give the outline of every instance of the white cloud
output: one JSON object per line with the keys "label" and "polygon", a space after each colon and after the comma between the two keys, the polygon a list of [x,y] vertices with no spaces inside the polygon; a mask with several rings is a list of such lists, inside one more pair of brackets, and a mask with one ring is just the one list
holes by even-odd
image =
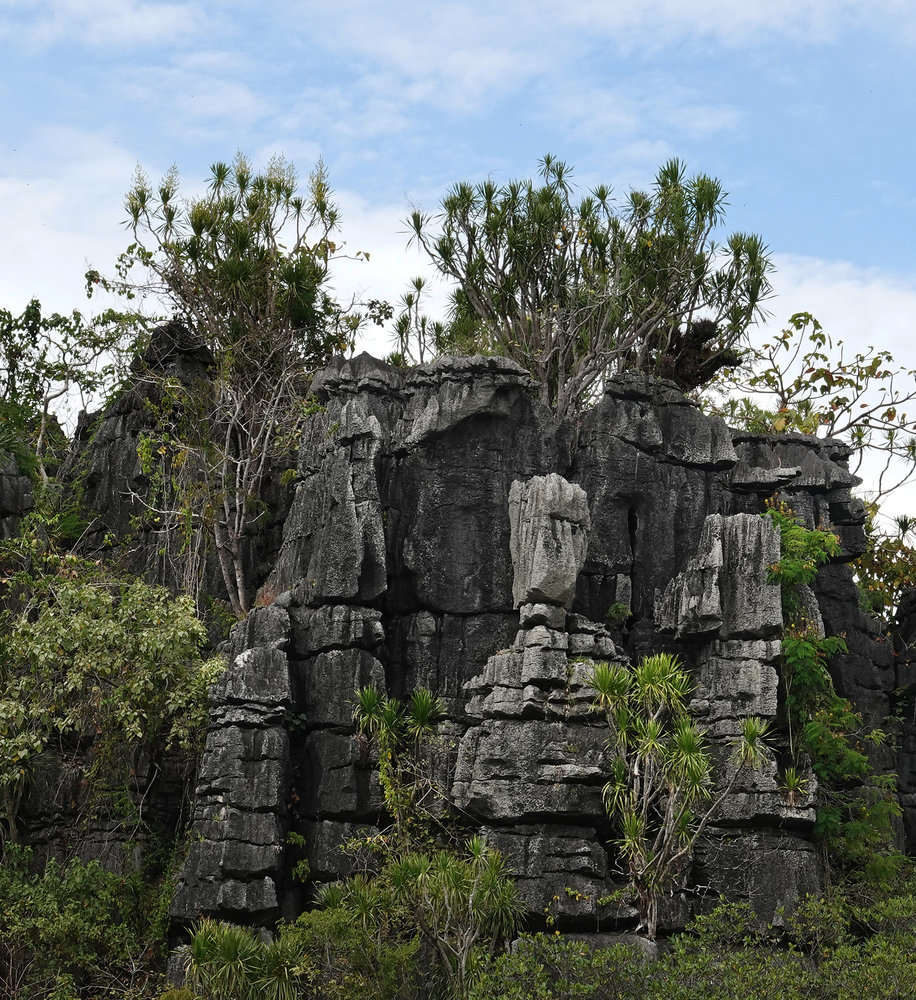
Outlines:
{"label": "white cloud", "polygon": [[[396,80],[399,100],[408,103],[426,102],[457,111],[475,108],[494,94],[525,94],[533,81],[548,81],[561,87],[581,74],[582,58],[602,52],[606,55],[603,71],[590,64],[588,71],[614,75],[614,54],[653,51],[687,42],[710,40],[730,48],[777,40],[807,44],[827,44],[846,34],[872,28],[889,32],[897,39],[916,33],[916,12],[901,0],[876,0],[865,6],[858,0],[771,0],[767,3],[737,3],[732,0],[640,0],[579,0],[571,5],[554,0],[509,0],[494,6],[476,2],[446,2],[431,4],[417,0],[401,0],[394,9],[358,0],[340,0],[333,4],[307,0],[280,5],[291,18],[306,16],[319,30],[323,44],[352,60],[361,84],[375,92]],[[683,124],[704,133],[721,129],[721,109],[711,106]]]}
{"label": "white cloud", "polygon": [[127,48],[165,43],[191,44],[205,27],[207,19],[197,3],[171,3],[140,0],[49,0],[6,0],[0,7],[0,37],[15,37],[19,44],[40,49],[62,42],[69,44],[78,43],[95,48]]}
{"label": "white cloud", "polygon": [[688,4],[680,0],[643,0],[639,4],[626,0],[579,0],[564,7],[564,20],[576,30],[586,30],[607,36],[625,48],[637,44],[660,47],[684,40],[709,38],[726,45],[757,43],[770,37],[809,43],[828,43],[847,31],[888,23],[900,30],[911,30],[916,20],[916,14],[899,0],[874,0],[866,6],[857,0],[770,0],[766,3],[737,3],[732,0],[696,0]]}
{"label": "white cloud", "polygon": [[711,104],[696,93],[668,78],[654,76],[637,84],[606,86],[598,84],[586,86],[575,80],[561,80],[542,106],[542,117],[558,125],[567,127],[590,139],[612,148],[615,142],[638,137],[656,147],[660,141],[657,137],[664,135],[666,147],[675,138],[702,140],[718,133],[732,130],[740,121],[740,112],[729,103]]}
{"label": "white cloud", "polygon": [[899,364],[909,368],[916,368],[916,274],[894,274],[875,268],[862,268],[845,261],[826,260],[798,255],[774,254],[776,270],[773,281],[776,294],[769,307],[774,316],[767,329],[778,330],[793,313],[807,311],[816,317],[829,335],[859,347],[870,345],[891,352]]}
{"label": "white cloud", "polygon": [[291,10],[306,15],[319,27],[324,46],[342,53],[357,70],[359,85],[369,93],[395,95],[400,105],[426,103],[453,111],[471,111],[490,101],[493,95],[503,96],[524,91],[532,79],[556,76],[568,65],[578,46],[570,36],[554,31],[555,14],[545,2],[486,5],[474,2],[429,4],[418,0],[404,0],[393,9],[356,0],[341,0],[334,4],[311,2],[291,4]]}
{"label": "white cloud", "polygon": [[286,135],[309,134],[324,134],[344,143],[358,145],[379,137],[392,136],[405,132],[410,127],[410,119],[396,81],[376,75],[364,78],[357,86],[345,88],[338,86],[307,86],[290,96],[284,110],[277,116],[276,125]]}
{"label": "white cloud", "polygon": [[134,67],[129,75],[119,72],[120,91],[136,105],[140,112],[173,134],[192,139],[198,144],[205,139],[236,142],[240,133],[253,129],[258,122],[272,113],[273,103],[266,95],[258,93],[239,79],[243,61],[231,53],[220,51],[176,55],[168,64]]}
{"label": "white cloud", "polygon": [[67,127],[44,127],[19,151],[16,170],[0,168],[0,217],[10,238],[0,241],[0,303],[12,310],[21,310],[31,297],[38,296],[47,310],[66,311],[85,307],[84,276],[87,260],[101,268],[108,268],[128,241],[121,225],[123,200],[136,160],[106,132],[83,132]]}

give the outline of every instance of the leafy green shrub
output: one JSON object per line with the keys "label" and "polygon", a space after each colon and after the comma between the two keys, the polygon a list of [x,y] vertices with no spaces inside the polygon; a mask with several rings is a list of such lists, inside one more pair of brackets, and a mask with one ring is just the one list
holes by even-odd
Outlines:
{"label": "leafy green shrub", "polygon": [[371,685],[356,691],[354,718],[360,738],[376,749],[380,783],[387,809],[395,822],[390,833],[370,840],[378,855],[377,877],[368,880],[360,875],[328,890],[323,903],[338,906],[362,921],[366,930],[371,919],[378,927],[388,923],[391,913],[401,914],[400,940],[418,934],[437,957],[441,979],[454,996],[465,997],[477,950],[490,955],[519,928],[524,910],[511,873],[502,855],[479,837],[470,838],[460,853],[454,849],[454,834],[444,849],[436,834],[444,832],[423,800],[433,792],[431,782],[423,772],[422,743],[433,733],[435,721],[443,712],[441,700],[426,689],[414,690],[406,703],[390,698]]}
{"label": "leafy green shrub", "polygon": [[468,995],[473,1000],[547,1000],[571,997],[592,998],[596,1000],[647,1000],[654,972],[636,948],[622,944],[591,950],[585,943],[543,933],[520,938],[511,954],[499,955],[482,965]]}
{"label": "leafy green shrub", "polygon": [[10,453],[15,461],[18,473],[35,481],[38,477],[38,461],[31,446],[31,432],[29,426],[30,412],[21,405],[0,396],[0,453],[5,452]]}
{"label": "leafy green shrub", "polygon": [[305,912],[293,923],[280,928],[281,939],[287,941],[302,956],[300,960],[310,987],[317,995],[328,1000],[390,1000],[413,997],[420,975],[418,960],[419,939],[413,935],[400,940],[384,936],[384,922],[365,924],[352,913],[340,907]]}
{"label": "leafy green shrub", "polygon": [[141,744],[151,751],[173,747],[196,752],[207,720],[206,690],[222,666],[222,660],[203,661],[200,653],[206,635],[188,597],[177,597],[135,578],[117,578],[98,565],[44,551],[34,538],[24,537],[0,547],[0,571],[6,571],[7,610],[0,611],[0,799],[8,839],[16,840],[16,815],[35,757],[67,740],[76,747],[89,745],[81,762],[87,772],[90,765],[101,789],[130,782],[130,761],[126,746]]}
{"label": "leafy green shrub", "polygon": [[103,870],[97,862],[84,863],[75,859],[63,864],[52,858],[41,873],[31,872],[32,856],[30,850],[9,844],[0,867],[0,939],[6,947],[6,962],[0,965],[0,986],[10,997],[17,981],[23,988],[22,996],[44,997],[55,983],[59,997],[68,982],[88,996],[105,984],[141,988],[150,977],[149,960],[164,943],[163,927],[151,919],[150,889],[138,875],[117,875]]}
{"label": "leafy green shrub", "polygon": [[625,624],[631,615],[631,610],[629,604],[617,602],[611,605],[605,616],[606,620],[612,628],[618,628]]}

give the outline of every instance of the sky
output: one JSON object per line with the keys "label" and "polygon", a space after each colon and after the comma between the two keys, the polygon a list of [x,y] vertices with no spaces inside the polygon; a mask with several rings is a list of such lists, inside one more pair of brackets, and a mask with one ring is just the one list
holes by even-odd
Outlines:
{"label": "sky", "polygon": [[[281,152],[305,175],[322,158],[342,212],[342,237],[350,251],[368,251],[369,262],[340,262],[332,277],[338,296],[398,300],[411,276],[424,273],[424,260],[408,244],[403,220],[414,206],[433,214],[450,183],[531,177],[548,151],[573,165],[581,189],[606,182],[619,194],[650,184],[658,166],[673,155],[720,180],[729,195],[725,229],[759,233],[769,248],[776,268],[764,337],[798,311],[812,311],[834,338],[890,350],[901,365],[916,369],[916,263],[913,256],[916,69],[916,5],[906,0],[773,0],[765,4],[722,0],[511,0],[480,2],[249,0],[0,0],[0,306],[19,312],[35,296],[47,310],[92,309],[85,299],[83,275],[89,265],[107,273],[128,242],[122,201],[138,164],[155,181],[174,163],[189,196],[201,190],[211,164],[242,151],[260,166]],[[388,331],[376,331],[361,345],[380,355],[391,350]]]}

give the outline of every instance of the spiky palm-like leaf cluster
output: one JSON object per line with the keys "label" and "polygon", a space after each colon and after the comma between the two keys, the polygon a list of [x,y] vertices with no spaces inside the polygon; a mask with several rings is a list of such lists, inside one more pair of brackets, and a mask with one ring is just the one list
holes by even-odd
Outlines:
{"label": "spiky palm-like leaf cluster", "polygon": [[589,679],[595,693],[593,706],[604,715],[610,732],[607,744],[611,755],[609,779],[603,789],[604,804],[618,831],[617,843],[638,897],[641,921],[651,939],[656,935],[658,898],[675,884],[689,862],[696,841],[743,769],[758,766],[766,754],[767,724],[756,717],[741,720],[741,734],[734,747],[733,774],[725,789],[715,793],[713,778],[714,762],[701,731],[686,711],[692,681],[676,657],[664,653],[643,658],[634,669],[606,663],[594,664]]}

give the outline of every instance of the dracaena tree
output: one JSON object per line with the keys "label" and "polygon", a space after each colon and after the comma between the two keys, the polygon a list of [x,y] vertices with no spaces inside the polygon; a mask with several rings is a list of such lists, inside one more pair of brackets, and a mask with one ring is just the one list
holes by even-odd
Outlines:
{"label": "dracaena tree", "polygon": [[149,501],[157,517],[171,523],[185,535],[182,552],[199,554],[204,539],[215,549],[231,607],[240,617],[250,608],[251,584],[246,573],[245,540],[262,516],[261,489],[275,457],[290,450],[310,374],[351,341],[357,320],[344,314],[326,293],[330,261],[341,252],[333,237],[340,221],[323,165],[319,163],[301,190],[293,166],[277,157],[258,173],[240,153],[231,164],[214,163],[205,194],[187,200],[180,197],[178,171],[173,167],[155,187],[139,169],[124,204],[133,241],[119,259],[114,279],[90,270],[87,276],[90,293],[97,284],[132,299],[151,297],[170,312],[213,357],[209,380],[196,388],[151,372],[163,403],[159,427],[146,446],[147,458],[165,464],[159,478],[177,490]]}
{"label": "dracaena tree", "polygon": [[660,654],[643,658],[633,670],[613,664],[594,664],[589,681],[595,692],[593,708],[604,716],[609,730],[610,776],[603,789],[604,804],[619,836],[616,843],[626,864],[639,909],[640,927],[651,940],[656,937],[659,899],[677,885],[691,861],[696,843],[744,769],[757,767],[765,758],[767,725],[755,716],[741,720],[741,736],[734,742],[729,781],[716,789],[714,782],[714,761],[700,729],[686,712],[691,685],[690,678],[675,656]]}
{"label": "dracaena tree", "polygon": [[415,210],[408,221],[411,235],[443,275],[457,284],[452,321],[464,330],[473,321],[479,348],[507,355],[529,369],[541,383],[541,398],[563,416],[573,413],[591,397],[607,375],[633,368],[672,378],[688,389],[708,381],[722,365],[737,363],[747,327],[755,321],[770,290],[770,264],[765,247],[757,236],[735,233],[720,244],[713,237],[724,218],[725,198],[720,182],[704,174],[688,177],[682,163],[673,159],[660,168],[651,191],[632,191],[620,206],[613,203],[610,188],[601,184],[584,197],[577,197],[568,165],[548,155],[540,163],[540,181],[459,183],[450,190],[435,217]]}
{"label": "dracaena tree", "polygon": [[524,907],[504,856],[476,836],[467,840],[460,851],[440,843],[434,831],[442,832],[441,822],[432,822],[429,801],[433,787],[423,762],[423,743],[434,734],[435,722],[443,713],[442,701],[427,689],[414,689],[406,703],[389,697],[372,685],[356,690],[353,719],[361,739],[376,749],[378,772],[386,809],[394,822],[389,835],[378,840],[383,864],[370,880],[360,876],[326,890],[321,901],[328,907],[342,908],[380,929],[397,914],[405,927],[420,934],[432,948],[447,989],[443,996],[468,997],[475,952],[491,955],[520,928]]}

